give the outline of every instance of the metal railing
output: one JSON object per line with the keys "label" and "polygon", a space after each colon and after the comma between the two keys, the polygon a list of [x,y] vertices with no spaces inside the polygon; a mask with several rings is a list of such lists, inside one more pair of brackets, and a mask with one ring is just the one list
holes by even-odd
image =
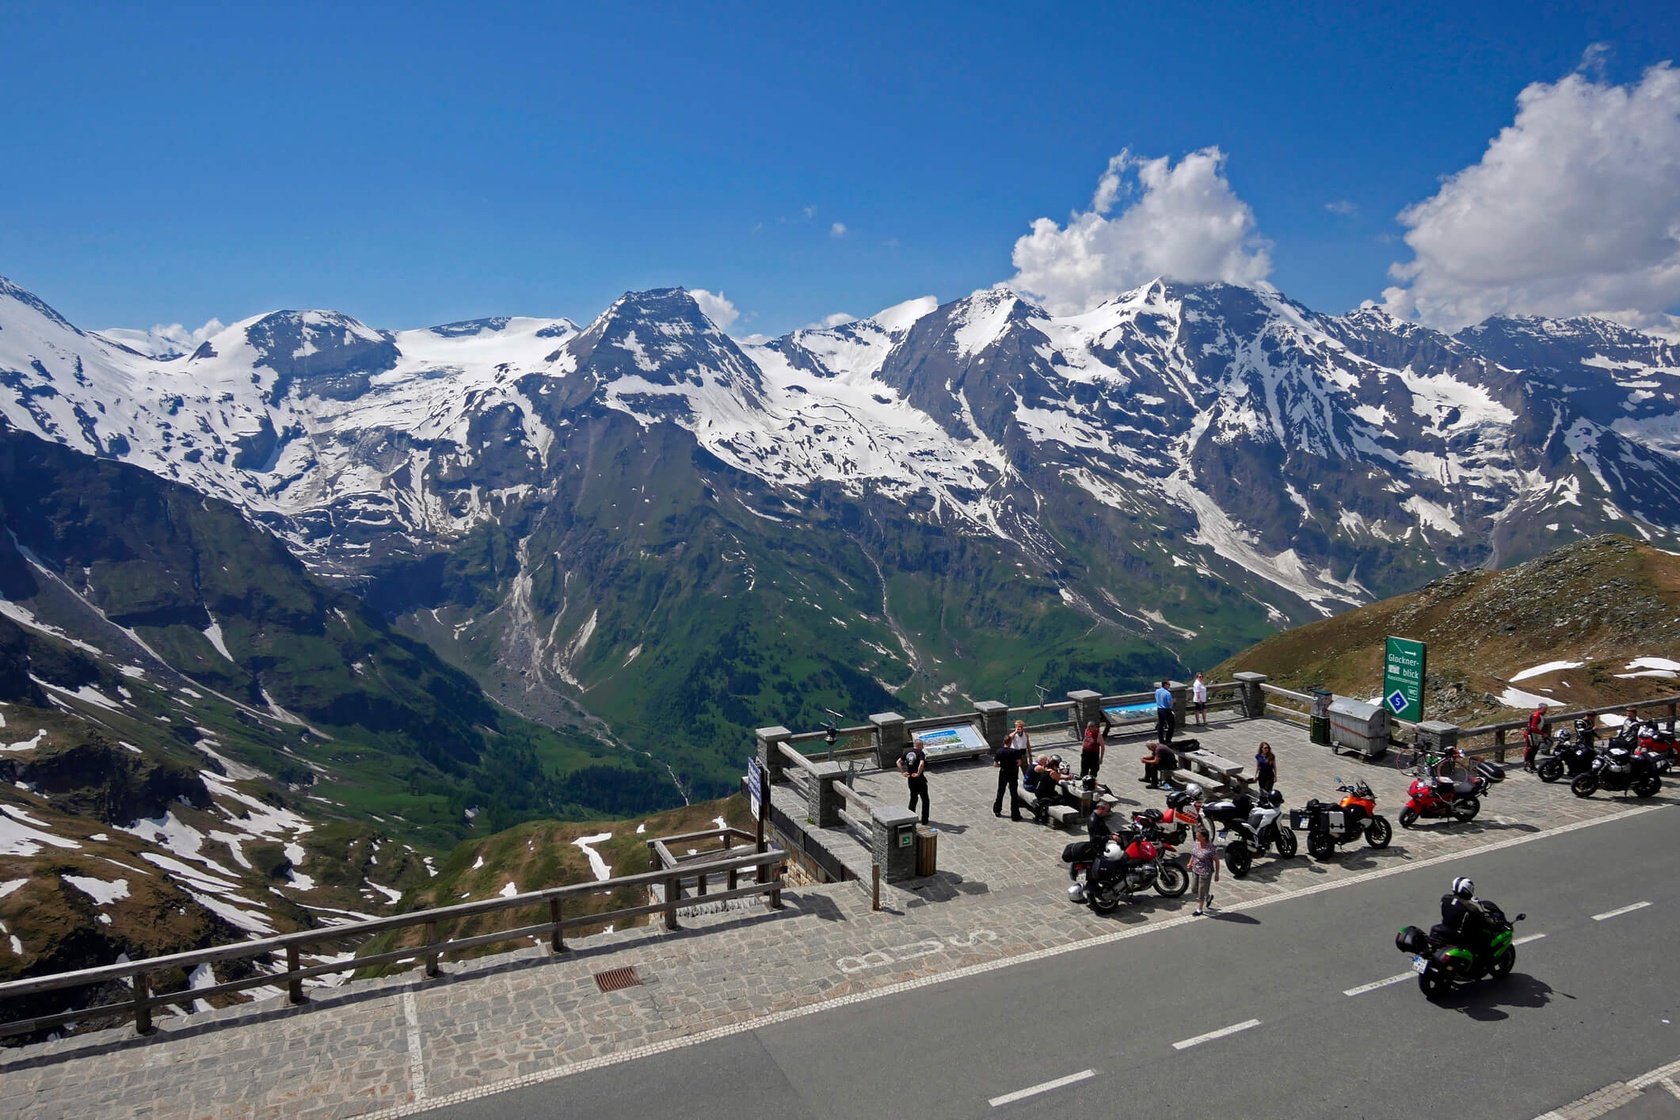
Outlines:
{"label": "metal railing", "polygon": [[[314,977],[407,961],[422,961],[426,977],[440,976],[442,956],[500,942],[547,937],[552,953],[565,951],[564,929],[663,913],[666,929],[676,930],[685,881],[727,875],[731,889],[707,897],[713,902],[768,893],[771,907],[780,909],[781,866],[788,858],[786,851],[774,850],[724,858],[710,863],[681,863],[644,873],[490,899],[157,957],[0,983],[0,1008],[10,1000],[56,991],[120,983],[132,985],[131,999],[0,1023],[0,1037],[37,1032],[72,1022],[114,1015],[132,1016],[139,1034],[151,1033],[154,1008],[259,987],[283,984],[293,1005],[307,1002],[302,981]],[[202,965],[275,957],[284,957],[284,969],[212,985],[169,992],[154,991],[153,977],[162,973],[188,972]],[[413,928],[422,930],[422,944],[363,956],[308,965],[302,962],[307,950],[326,944],[340,949],[346,940]],[[564,901],[637,885],[663,889],[662,901],[605,912],[564,914]],[[546,908],[545,920],[468,937],[453,938],[439,932],[443,924],[484,914],[537,907]],[[740,872],[756,870],[756,881],[747,887],[734,886]],[[733,829],[690,834],[689,838],[732,834]]]}

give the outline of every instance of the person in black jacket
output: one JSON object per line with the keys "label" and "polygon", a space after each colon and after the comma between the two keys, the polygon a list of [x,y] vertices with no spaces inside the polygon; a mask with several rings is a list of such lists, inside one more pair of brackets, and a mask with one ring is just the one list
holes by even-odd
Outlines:
{"label": "person in black jacket", "polygon": [[1021,801],[1019,787],[1019,777],[1026,754],[1025,746],[1016,746],[1012,736],[994,755],[994,765],[999,771],[996,797],[994,801],[994,815],[1001,817],[1005,791],[1009,794],[1012,820],[1021,822]]}
{"label": "person in black jacket", "polygon": [[1108,802],[1098,801],[1093,807],[1088,825],[1088,838],[1096,848],[1092,858],[1100,856],[1103,847],[1114,834],[1110,821],[1112,807]]}
{"label": "person in black jacket", "polygon": [[1453,882],[1451,891],[1441,898],[1442,925],[1457,946],[1470,950],[1480,960],[1485,958],[1493,926],[1479,900],[1475,898],[1473,881],[1466,877],[1457,877]]}
{"label": "person in black jacket", "polygon": [[898,770],[907,777],[910,798],[908,808],[914,812],[919,801],[921,805],[921,820],[923,824],[929,823],[930,805],[928,783],[925,774],[926,755],[919,747],[912,745],[900,758],[897,765]]}

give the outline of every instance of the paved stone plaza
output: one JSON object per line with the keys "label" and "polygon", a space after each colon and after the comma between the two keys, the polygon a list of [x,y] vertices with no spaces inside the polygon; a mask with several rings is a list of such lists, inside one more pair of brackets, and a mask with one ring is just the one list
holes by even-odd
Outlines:
{"label": "paved stone plaza", "polygon": [[[760,906],[688,918],[678,933],[648,926],[575,942],[559,957],[534,949],[452,965],[435,981],[406,977],[324,991],[301,1009],[277,1001],[162,1021],[150,1039],[116,1030],[0,1053],[0,1115],[23,1117],[339,1117],[398,1114],[588,1068],[702,1035],[882,991],[905,981],[1062,949],[1096,938],[1192,920],[1193,900],[1143,896],[1105,917],[1069,902],[1060,851],[1071,835],[991,813],[996,771],[984,759],[931,769],[932,822],[938,829],[938,875],[883,890],[883,911],[873,913],[864,883],[790,888],[779,913]],[[1644,803],[1600,794],[1586,801],[1515,771],[1486,798],[1480,819],[1466,826],[1432,821],[1396,834],[1387,850],[1344,847],[1328,863],[1262,856],[1244,881],[1223,877],[1215,899],[1223,911],[1572,824],[1677,801],[1669,790]],[[1394,822],[1410,779],[1390,764],[1332,755],[1292,723],[1217,716],[1212,727],[1186,731],[1220,755],[1249,764],[1261,740],[1271,741],[1279,759],[1279,786],[1291,806],[1333,795],[1336,779],[1366,779],[1378,796],[1378,811]],[[1125,800],[1121,808],[1159,804],[1160,795],[1139,784],[1141,743],[1111,745],[1101,779]],[[905,804],[903,780],[893,772],[860,775],[858,787],[890,804]],[[643,984],[607,994],[598,990],[595,973],[632,965]]]}

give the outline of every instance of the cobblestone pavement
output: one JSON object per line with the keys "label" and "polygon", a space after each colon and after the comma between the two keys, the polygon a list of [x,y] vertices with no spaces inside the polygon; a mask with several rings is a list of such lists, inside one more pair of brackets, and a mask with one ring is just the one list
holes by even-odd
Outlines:
{"label": "cobblestone pavement", "polygon": [[[301,1009],[276,1001],[161,1021],[150,1039],[117,1029],[0,1053],[0,1114],[21,1117],[339,1117],[398,1114],[470,1095],[480,1095],[844,999],[859,998],[911,981],[1186,921],[1194,903],[1150,895],[1104,917],[1069,902],[1060,851],[1072,836],[990,813],[996,772],[985,762],[947,764],[931,771],[933,822],[939,829],[937,875],[884,891],[880,913],[857,882],[785,890],[781,912],[755,907],[687,917],[680,932],[643,927],[575,942],[558,957],[535,948],[446,966],[446,976],[424,981],[417,974],[323,991]],[[1346,847],[1325,863],[1262,856],[1244,881],[1224,877],[1217,894],[1225,910],[1650,806],[1676,803],[1668,790],[1644,803],[1601,795],[1584,800],[1516,771],[1487,797],[1481,817],[1467,826],[1430,821],[1396,833],[1389,848]],[[1333,795],[1337,779],[1369,781],[1381,812],[1394,821],[1410,778],[1390,765],[1331,755],[1289,722],[1214,718],[1213,727],[1186,731],[1218,754],[1249,763],[1263,738],[1273,744],[1288,805]],[[1139,785],[1141,744],[1111,745],[1101,778],[1130,803],[1158,804],[1159,795]],[[905,791],[901,777],[884,773],[860,776],[859,787],[895,802]],[[594,979],[597,972],[633,966],[643,984],[603,994]]]}

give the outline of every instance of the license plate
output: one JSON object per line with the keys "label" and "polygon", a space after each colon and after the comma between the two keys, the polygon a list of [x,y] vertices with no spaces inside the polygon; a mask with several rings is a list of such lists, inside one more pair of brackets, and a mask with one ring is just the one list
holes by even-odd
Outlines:
{"label": "license plate", "polygon": [[1414,956],[1412,964],[1413,970],[1418,974],[1424,974],[1427,969],[1428,963],[1426,959],[1420,956]]}

